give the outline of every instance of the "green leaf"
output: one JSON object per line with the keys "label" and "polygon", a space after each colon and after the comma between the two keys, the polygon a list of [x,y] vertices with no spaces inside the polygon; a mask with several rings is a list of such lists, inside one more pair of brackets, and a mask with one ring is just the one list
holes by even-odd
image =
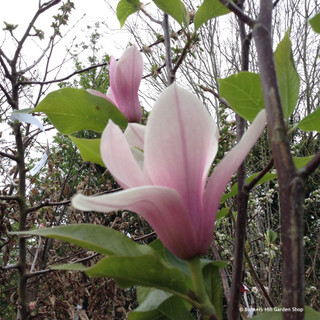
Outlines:
{"label": "green leaf", "polygon": [[122,0],[118,3],[116,11],[118,20],[119,20],[121,28],[122,28],[126,21],[129,16],[139,10],[140,4],[139,0]]}
{"label": "green leaf", "polygon": [[[203,274],[207,293],[208,293],[210,301],[211,301],[214,307],[219,319],[223,319],[222,314],[222,304],[223,292],[219,271],[221,267],[220,266],[219,262],[222,262],[217,260],[218,264],[214,261],[205,266],[203,269]],[[223,265],[225,264],[224,262]]]}
{"label": "green leaf", "polygon": [[195,15],[194,20],[195,30],[198,30],[204,23],[213,18],[215,18],[219,16],[224,15],[230,12],[230,10],[223,5],[219,0],[205,0],[202,4],[198,9]]}
{"label": "green leaf", "polygon": [[153,1],[157,6],[158,8],[172,17],[181,25],[183,24],[181,23],[187,23],[187,12],[185,7],[181,0],[154,0]]}
{"label": "green leaf", "polygon": [[217,215],[216,220],[218,220],[223,218],[229,215],[230,209],[228,208],[223,208],[217,212]]}
{"label": "green leaf", "polygon": [[159,256],[151,254],[144,254],[146,255],[132,256],[109,256],[104,258],[92,267],[87,268],[85,272],[90,276],[97,277],[111,277],[115,279],[119,286],[123,288],[130,287],[137,285],[147,287],[154,287],[177,295],[187,297],[187,292],[186,277],[179,269],[168,266]]}
{"label": "green leaf", "polygon": [[314,16],[314,17],[309,20],[309,23],[314,31],[318,33],[320,33],[320,13],[319,13]]}
{"label": "green leaf", "polygon": [[320,312],[315,311],[315,310],[308,306],[305,306],[305,319],[308,320],[319,320],[320,318]]}
{"label": "green leaf", "polygon": [[[172,294],[161,290],[150,288],[138,287],[137,291],[138,295],[139,305],[134,311],[129,313],[128,320],[139,320],[160,319],[168,319],[157,309],[163,302],[172,297]],[[144,297],[141,300],[141,294]]]}
{"label": "green leaf", "polygon": [[69,136],[69,137],[77,147],[79,149],[81,156],[84,161],[89,161],[100,165],[104,167],[105,167],[100,154],[100,145],[101,139],[83,139],[74,137],[70,135]]}
{"label": "green leaf", "polygon": [[295,67],[292,54],[291,43],[289,36],[289,31],[287,31],[283,40],[279,43],[274,55],[275,59],[276,70],[279,86],[284,116],[287,122],[297,103],[299,92],[300,82],[298,74]]}
{"label": "green leaf", "polygon": [[320,107],[319,107],[299,122],[298,125],[299,128],[304,131],[315,131],[320,132]]}
{"label": "green leaf", "polygon": [[272,243],[277,239],[278,235],[275,231],[274,231],[270,229],[268,231],[267,229],[266,237],[269,245],[270,244]]}
{"label": "green leaf", "polygon": [[194,320],[194,318],[187,309],[183,301],[179,298],[175,296],[173,296],[165,301],[159,306],[158,310],[169,319],[174,320]]}
{"label": "green leaf", "polygon": [[148,294],[140,305],[134,311],[130,313],[128,319],[131,320],[139,320],[160,319],[183,320],[190,320],[194,319],[191,315],[181,299],[161,290],[156,289],[142,288],[143,291]]}
{"label": "green leaf", "polygon": [[[252,320],[281,320],[282,318],[282,314],[281,309],[283,309],[279,306],[274,308],[274,311],[269,312],[265,312],[258,315],[252,318]],[[305,315],[304,319],[307,320],[319,320],[320,318],[320,313],[307,306],[305,306]],[[294,312],[301,312],[297,309],[295,309],[291,311]]]}
{"label": "green leaf", "polygon": [[70,88],[65,88],[49,93],[32,112],[42,112],[46,114],[54,126],[63,134],[69,134],[81,130],[92,130],[98,132],[102,132],[110,119],[122,128],[127,127],[127,120],[118,109],[110,102],[107,99],[91,94],[85,90]]}
{"label": "green leaf", "polygon": [[227,100],[227,101],[235,112],[236,112],[245,119],[252,122],[260,110],[264,108],[264,104],[261,83],[259,74],[252,73],[248,72],[240,72],[237,74],[232,75],[224,79],[219,79],[220,89],[220,96]]}
{"label": "green leaf", "polygon": [[293,157],[293,161],[297,169],[300,169],[306,165],[314,156],[313,154],[312,156],[304,157]]}
{"label": "green leaf", "polygon": [[[238,194],[238,185],[236,182],[231,188],[230,192],[222,196],[220,203],[223,203],[228,199]],[[260,179],[256,185],[256,186],[264,183],[271,180],[275,179],[277,176],[277,174],[273,173],[267,173]],[[247,184],[251,182],[259,173],[256,173],[247,178],[246,182]]]}
{"label": "green leaf", "polygon": [[41,236],[62,240],[99,253],[109,255],[115,255],[134,256],[146,254],[154,254],[158,256],[152,248],[146,245],[139,245],[129,238],[120,232],[104,226],[89,224],[74,224],[70,225],[51,228],[36,229],[31,231],[16,232],[13,234],[21,234]]}

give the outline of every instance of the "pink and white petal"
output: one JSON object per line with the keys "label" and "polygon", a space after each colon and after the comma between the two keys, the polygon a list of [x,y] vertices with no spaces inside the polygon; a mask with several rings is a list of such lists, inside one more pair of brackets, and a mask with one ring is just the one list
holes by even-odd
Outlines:
{"label": "pink and white petal", "polygon": [[99,96],[106,99],[106,95],[98,91],[91,89],[87,89],[87,93],[88,91],[89,93],[94,95]]}
{"label": "pink and white petal", "polygon": [[140,84],[142,78],[143,68],[143,60],[142,55],[139,51],[135,45],[126,50],[117,63],[115,68],[113,82],[111,82],[113,92],[115,96],[117,104],[121,112],[125,115],[129,122],[140,122],[142,115],[142,111],[138,96],[138,92]]}
{"label": "pink and white petal", "polygon": [[107,92],[107,94],[104,94],[98,91],[91,89],[87,89],[87,90],[89,93],[103,98],[106,99],[114,105],[116,106],[116,103],[112,93],[112,91],[110,87]]}
{"label": "pink and white petal", "polygon": [[102,135],[101,140],[100,150],[102,159],[106,166],[109,170],[115,179],[124,189],[143,185],[145,180],[144,175],[136,161],[132,153],[129,145],[125,137],[120,128],[116,125],[110,120]]}
{"label": "pink and white petal", "polygon": [[117,106],[115,97],[114,95],[111,87],[109,87],[106,94],[106,98],[113,104],[116,106]]}
{"label": "pink and white petal", "polygon": [[[222,160],[217,166],[210,177],[204,194],[204,213],[208,222],[212,223],[212,218],[215,222],[216,215],[220,202],[221,198],[226,187],[231,178],[252,148],[260,136],[264,129],[266,124],[266,115],[265,110],[261,110],[240,141]],[[207,237],[208,233],[213,231],[205,229],[201,233],[203,237]],[[205,223],[203,228],[206,228]]]}
{"label": "pink and white petal", "polygon": [[202,197],[209,169],[218,149],[218,130],[216,125],[212,118],[204,106],[196,97],[186,90],[181,88],[175,84],[171,84],[160,96],[155,104],[149,117],[145,136],[144,165],[147,174],[154,185],[160,185],[169,187],[177,190],[180,194],[186,206],[191,213],[194,224],[198,228],[202,223],[201,213],[202,211]]}
{"label": "pink and white petal", "polygon": [[[139,149],[138,149],[135,147],[130,147],[130,149],[135,160],[139,167],[141,171],[142,172],[143,172],[144,160],[144,152]],[[145,182],[146,184],[150,184],[150,180],[148,179],[146,179]]]}
{"label": "pink and white petal", "polygon": [[79,210],[88,211],[96,211],[105,212],[125,209],[135,212],[145,218],[157,234],[166,247],[175,255],[183,259],[189,258],[204,252],[199,252],[199,245],[196,239],[196,234],[183,202],[178,193],[174,190],[168,188],[155,186],[145,186],[118,192],[96,196],[86,196],[79,194],[72,199],[72,205]]}
{"label": "pink and white petal", "polygon": [[[122,87],[120,80],[126,79],[127,83],[130,83],[130,89],[135,92],[137,92],[139,88],[142,77],[143,71],[143,58],[136,45],[133,45],[127,49],[122,55],[117,63],[114,75],[116,82],[117,89]],[[127,89],[122,89],[125,91]]]}
{"label": "pink and white petal", "polygon": [[111,55],[109,62],[109,76],[110,82],[109,93],[112,97],[112,98],[116,103],[117,105],[117,101],[118,99],[115,84],[115,76],[117,64],[118,63],[114,57],[112,56]]}
{"label": "pink and white petal", "polygon": [[144,150],[144,140],[146,128],[146,126],[140,124],[134,123],[129,123],[127,128],[124,133],[129,145],[133,146],[142,150]]}

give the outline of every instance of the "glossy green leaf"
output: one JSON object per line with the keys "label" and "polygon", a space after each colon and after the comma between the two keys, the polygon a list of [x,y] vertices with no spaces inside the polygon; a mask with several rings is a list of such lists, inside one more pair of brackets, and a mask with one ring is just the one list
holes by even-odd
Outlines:
{"label": "glossy green leaf", "polygon": [[204,0],[204,1],[198,9],[195,15],[194,20],[195,30],[198,30],[204,23],[213,18],[215,18],[219,16],[224,15],[230,12],[230,10],[223,5],[219,0]]}
{"label": "glossy green leaf", "polygon": [[21,234],[42,236],[62,240],[99,253],[109,255],[115,255],[134,256],[146,254],[154,254],[158,256],[152,248],[146,245],[140,245],[136,243],[131,239],[120,232],[100,225],[86,224],[71,224],[71,225],[49,228],[37,229],[30,231],[16,232],[13,234]]}
{"label": "glossy green leaf", "polygon": [[191,314],[187,309],[183,301],[179,298],[175,296],[173,296],[162,303],[158,308],[159,311],[169,319],[172,320],[194,320],[194,318]]}
{"label": "glossy green leaf", "polygon": [[[274,311],[269,312],[265,312],[258,315],[252,318],[252,320],[282,320],[282,315],[281,308],[280,306],[274,308]],[[307,320],[319,320],[320,318],[320,313],[307,306],[305,306],[305,314],[304,319]],[[299,309],[295,309],[291,311],[294,312],[300,312]]]}
{"label": "glossy green leaf", "polygon": [[[139,305],[135,310],[129,313],[128,320],[138,320],[161,319],[168,319],[158,310],[157,310],[160,305],[165,301],[173,296],[172,294],[161,290],[150,288],[142,287],[138,287],[137,290]],[[143,298],[140,297],[143,296]]]}
{"label": "glossy green leaf", "polygon": [[153,1],[159,9],[166,13],[172,17],[181,25],[184,23],[186,24],[187,22],[186,18],[187,16],[186,8],[181,0],[153,0]]}
{"label": "glossy green leaf", "polygon": [[82,158],[85,161],[87,161],[95,163],[105,167],[100,154],[100,145],[101,139],[82,139],[74,137],[70,135],[69,136],[69,137],[75,144],[79,150]]}
{"label": "glossy green leaf", "polygon": [[123,27],[128,17],[139,10],[140,2],[139,0],[121,0],[118,4],[116,9],[117,17],[120,23],[120,26]]}
{"label": "glossy green leaf", "polygon": [[297,103],[299,92],[300,82],[298,74],[295,67],[292,54],[291,43],[289,36],[289,31],[287,31],[284,38],[278,45],[274,55],[275,59],[276,70],[279,86],[284,117],[287,122],[295,107]]}
{"label": "glossy green leaf", "polygon": [[315,131],[320,132],[320,107],[317,108],[317,109],[303,119],[298,123],[298,126],[301,130],[306,131]]}
{"label": "glossy green leaf", "polygon": [[224,98],[228,102],[232,109],[245,119],[252,122],[260,110],[264,108],[264,104],[261,83],[259,74],[252,73],[248,72],[240,72],[237,74],[232,75],[224,79],[219,79],[220,89],[220,96]]}
{"label": "glossy green leaf", "polygon": [[63,134],[68,134],[82,130],[91,130],[97,132],[102,132],[110,119],[122,128],[127,127],[127,120],[118,109],[111,103],[107,99],[91,94],[85,90],[70,88],[65,88],[50,93],[45,97],[33,111],[34,112],[42,112],[46,114],[53,125]]}
{"label": "glossy green leaf", "polygon": [[223,319],[222,314],[222,309],[223,291],[219,272],[220,268],[219,261],[215,262],[215,261],[210,263],[203,268],[203,274],[207,293],[208,293],[210,301],[211,301],[214,307],[216,312],[219,319]]}
{"label": "glossy green leaf", "polygon": [[131,287],[136,285],[157,288],[181,296],[187,296],[186,276],[181,271],[176,268],[168,266],[158,255],[146,254],[145,255],[133,256],[109,256],[104,258],[92,267],[87,268],[85,271],[89,276],[98,277],[110,277],[114,278],[120,287],[124,288]]}
{"label": "glossy green leaf", "polygon": [[314,17],[309,20],[309,22],[312,28],[315,32],[320,33],[320,13],[319,13],[314,16]]}
{"label": "glossy green leaf", "polygon": [[142,290],[147,294],[145,298],[141,304],[134,311],[130,313],[128,319],[131,320],[139,320],[160,319],[183,320],[190,320],[194,319],[189,312],[186,307],[183,301],[177,297],[173,296],[169,293],[165,292],[161,290],[148,288],[142,288],[138,289],[138,294]]}

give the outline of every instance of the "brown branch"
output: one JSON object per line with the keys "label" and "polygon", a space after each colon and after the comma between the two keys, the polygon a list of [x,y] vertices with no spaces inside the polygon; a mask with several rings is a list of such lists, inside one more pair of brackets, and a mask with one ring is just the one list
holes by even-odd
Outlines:
{"label": "brown branch", "polygon": [[[238,169],[237,175],[238,185],[237,208],[237,222],[235,226],[235,235],[234,258],[232,266],[232,277],[229,300],[227,311],[228,319],[239,319],[239,306],[241,295],[241,287],[242,285],[244,268],[243,263],[243,257],[245,249],[247,214],[249,194],[245,188],[246,174],[246,165],[244,160]],[[243,20],[238,17],[238,21],[240,30],[241,48],[241,71],[248,71],[249,65],[249,50],[251,41],[247,37]],[[240,142],[245,130],[245,120],[240,115],[236,114],[237,141]],[[240,9],[241,11],[241,7],[236,7]],[[241,2],[239,6],[242,6]]]}
{"label": "brown branch", "polygon": [[56,206],[67,205],[72,201],[70,200],[66,200],[58,202],[51,202],[48,200],[44,202],[39,204],[36,206],[28,208],[27,211],[28,213],[36,211],[40,209],[41,208],[49,206]]}
{"label": "brown branch", "polygon": [[216,92],[210,88],[203,86],[205,85],[198,84],[199,88],[200,88],[206,92],[208,92],[212,94],[218,99],[220,103],[224,105],[226,107],[232,109],[231,107],[225,99],[223,98]]}
{"label": "brown branch", "polygon": [[318,168],[320,164],[320,151],[318,151],[312,159],[302,168],[298,171],[299,176],[304,180]]}
{"label": "brown branch", "polygon": [[253,188],[263,177],[268,171],[270,171],[273,166],[273,159],[272,157],[264,168],[256,177],[251,180],[249,184],[248,184],[244,187],[247,192],[250,192]]}
{"label": "brown branch", "polygon": [[245,14],[241,8],[233,2],[229,0],[220,0],[220,2],[236,15],[241,21],[248,25],[252,28],[254,26],[255,22],[255,21]]}
{"label": "brown branch", "polygon": [[4,152],[0,151],[0,156],[8,158],[14,161],[17,161],[17,159],[16,155],[11,155]]}
{"label": "brown branch", "polygon": [[275,306],[269,295],[263,285],[259,278],[252,264],[249,256],[246,250],[244,250],[244,256],[249,268],[249,271],[253,279],[257,286],[258,287],[259,287],[261,292],[269,307],[275,307]]}
{"label": "brown branch", "polygon": [[[62,270],[46,269],[42,269],[44,270],[40,270],[29,273],[27,276],[29,278],[36,276],[37,276],[51,272],[60,271]],[[82,258],[76,261],[72,262],[72,264],[84,262],[92,259],[98,256],[99,254],[100,253],[96,253],[88,257]]]}
{"label": "brown branch", "polygon": [[103,63],[88,67],[84,69],[80,70],[78,70],[62,78],[58,79],[51,80],[45,81],[20,81],[19,84],[24,85],[32,85],[39,84],[43,85],[56,83],[61,82],[67,80],[76,75],[85,72],[89,71],[96,68],[105,66],[109,64],[108,62],[104,63]]}
{"label": "brown branch", "polygon": [[[304,191],[304,184],[295,167],[290,151],[289,141],[284,120],[278,83],[275,67],[271,34],[272,14],[273,5],[271,1],[261,0],[259,18],[253,29],[253,35],[256,45],[260,70],[261,81],[269,129],[273,158],[278,175],[280,191],[281,223],[282,259],[283,263],[282,274],[282,307],[292,310],[293,307],[298,308],[304,308],[304,260],[303,237],[303,213]],[[300,320],[304,319],[304,312],[283,312],[282,317],[283,320]]]}
{"label": "brown branch", "polygon": [[152,236],[156,235],[156,234],[155,232],[151,232],[151,233],[144,235],[140,237],[133,237],[132,239],[135,241],[141,241],[146,239]]}

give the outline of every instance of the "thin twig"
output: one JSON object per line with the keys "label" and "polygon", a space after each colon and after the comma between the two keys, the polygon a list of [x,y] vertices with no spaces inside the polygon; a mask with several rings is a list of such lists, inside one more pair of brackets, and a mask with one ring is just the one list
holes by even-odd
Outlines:
{"label": "thin twig", "polygon": [[304,178],[304,180],[317,169],[320,164],[320,151],[318,151],[312,159],[302,168],[298,171],[298,173],[303,180]]}
{"label": "thin twig", "polygon": [[271,158],[267,164],[259,174],[255,177],[245,186],[244,187],[247,192],[251,191],[255,185],[259,182],[268,171],[270,171],[273,166],[273,158]]}
{"label": "thin twig", "polygon": [[220,0],[220,2],[236,15],[239,19],[252,28],[256,22],[244,13],[244,11],[237,5],[233,2],[229,0]]}
{"label": "thin twig", "polygon": [[212,94],[218,99],[220,103],[224,105],[226,107],[231,109],[231,108],[227,101],[223,98],[216,92],[210,88],[207,87],[203,85],[199,84],[199,88],[200,88],[206,92],[208,92]]}
{"label": "thin twig", "polygon": [[258,286],[259,287],[262,294],[266,301],[270,308],[275,306],[269,295],[263,285],[259,278],[259,277],[254,269],[249,256],[246,250],[244,250],[244,256],[246,261],[248,265],[249,271],[254,281]]}

